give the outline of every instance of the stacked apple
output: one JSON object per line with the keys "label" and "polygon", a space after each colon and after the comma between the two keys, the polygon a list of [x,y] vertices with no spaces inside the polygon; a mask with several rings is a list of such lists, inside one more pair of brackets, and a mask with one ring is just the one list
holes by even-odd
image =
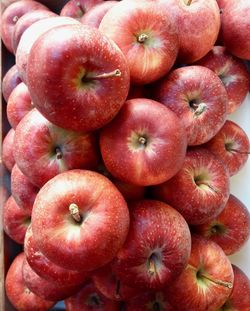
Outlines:
{"label": "stacked apple", "polygon": [[[250,215],[246,206],[230,192],[230,176],[237,174],[247,161],[250,150],[249,138],[241,127],[226,118],[241,106],[249,90],[250,78],[243,59],[250,60],[249,34],[250,20],[250,1],[182,0],[124,0],[120,1],[84,0],[69,0],[61,10],[60,16],[34,0],[6,1],[2,19],[2,39],[7,49],[15,55],[16,63],[3,77],[3,97],[7,103],[6,112],[11,128],[3,140],[3,161],[11,176],[11,195],[3,205],[3,222],[5,233],[16,242],[23,245],[23,251],[13,261],[6,277],[5,285],[7,297],[15,308],[20,311],[49,310],[58,300],[65,300],[66,311],[105,310],[146,311],[182,310],[187,311],[250,310],[250,281],[243,271],[231,264],[227,256],[237,252],[250,237]],[[224,46],[214,46],[220,35]]]}

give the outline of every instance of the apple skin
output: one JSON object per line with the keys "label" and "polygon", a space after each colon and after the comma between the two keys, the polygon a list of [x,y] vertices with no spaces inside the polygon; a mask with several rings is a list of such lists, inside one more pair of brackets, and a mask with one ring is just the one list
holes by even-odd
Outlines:
{"label": "apple skin", "polygon": [[4,76],[3,78],[2,85],[2,93],[5,101],[8,102],[8,99],[10,95],[13,90],[18,84],[22,82],[16,65],[13,65],[7,72]]}
{"label": "apple skin", "polygon": [[[67,269],[89,271],[94,270],[106,264],[112,260],[124,244],[129,228],[129,213],[126,202],[115,186],[105,177],[95,172],[84,170],[71,170],[58,175],[45,184],[38,194],[35,201],[32,213],[32,229],[34,241],[43,254],[48,257],[51,261]],[[69,208],[71,204],[77,204],[82,221],[78,222],[74,220],[70,213]],[[51,239],[51,232],[53,231],[53,239]]]}
{"label": "apple skin", "polygon": [[[134,99],[126,101],[118,115],[111,123],[101,130],[100,141],[100,145],[103,161],[109,172],[115,177],[125,182],[141,186],[145,186],[159,184],[169,179],[176,174],[181,167],[185,156],[187,144],[186,141],[186,134],[183,125],[175,114],[168,108],[155,101],[141,98],[142,99]],[[145,144],[141,143],[139,139],[145,139]]]}
{"label": "apple skin", "polygon": [[225,47],[221,46],[215,46],[205,57],[199,60],[196,64],[202,66],[204,66],[210,69],[216,73],[223,83],[227,92],[229,102],[228,105],[228,113],[230,114],[239,108],[248,93],[250,80],[250,76],[244,63],[239,59],[233,56],[227,51]]}
{"label": "apple skin", "polygon": [[[188,66],[186,67],[178,68],[173,71],[156,85],[154,95],[154,99],[160,102],[177,114],[177,115],[182,121],[187,131],[188,145],[199,145],[204,143],[211,139],[221,128],[226,121],[228,101],[227,93],[221,81],[213,71],[205,67],[199,66]],[[204,104],[204,110],[202,108]]]}
{"label": "apple skin", "polygon": [[96,137],[94,133],[74,132],[60,128],[54,125],[42,116],[39,111],[33,108],[21,121],[17,127],[15,134],[15,145],[14,156],[19,169],[27,176],[31,183],[40,188],[49,180],[56,175],[64,171],[76,168],[91,169],[95,168],[99,160]]}
{"label": "apple skin", "polygon": [[243,167],[246,163],[250,152],[250,144],[249,139],[247,135],[243,129],[238,125],[232,121],[228,120],[226,122],[219,132],[207,143],[203,146],[215,154],[219,158],[224,162],[229,172],[230,176],[237,174]]}
{"label": "apple skin", "polygon": [[[157,80],[169,72],[174,63],[177,56],[179,45],[177,29],[170,13],[166,11],[162,12],[161,7],[154,1],[121,1],[107,12],[100,24],[99,29],[116,43],[121,49],[128,61],[132,83],[139,84],[146,84]],[[141,40],[139,35],[146,35],[147,37]]]}
{"label": "apple skin", "polygon": [[241,201],[231,194],[227,203],[225,207],[219,215],[213,220],[202,225],[196,226],[193,228],[196,233],[215,242],[222,248],[226,255],[230,255],[240,250],[250,237],[250,214],[247,208]]}
{"label": "apple skin", "polygon": [[5,232],[11,239],[20,244],[23,244],[26,231],[31,221],[31,212],[28,210],[23,209],[17,205],[17,204],[12,196],[10,196],[3,208],[3,227]]}
{"label": "apple skin", "polygon": [[21,0],[23,1],[18,1],[13,3],[9,6],[7,7],[3,13],[1,21],[2,29],[0,30],[2,30],[1,34],[2,40],[7,49],[12,53],[14,52],[12,46],[12,40],[15,27],[17,21],[20,17],[29,12],[32,11],[39,9],[48,10],[48,8],[42,4],[36,1],[28,0]]}
{"label": "apple skin", "polygon": [[228,200],[230,192],[229,189],[229,173],[224,165],[214,154],[207,150],[202,148],[194,148],[188,151],[182,167],[179,171],[173,178],[162,184],[157,186],[153,189],[154,197],[169,204],[179,211],[189,224],[193,224],[196,225],[205,223],[210,220],[214,219],[224,208]]}
{"label": "apple skin", "polygon": [[222,31],[223,42],[228,51],[237,57],[247,60],[250,60],[250,33],[249,29],[250,25],[250,21],[249,17],[250,11],[250,5],[249,1],[241,0],[236,1],[231,1],[225,6],[221,15]]}
{"label": "apple skin", "polygon": [[103,0],[69,0],[64,6],[61,11],[60,14],[62,16],[66,16],[74,18],[79,20],[86,12],[98,4],[103,2]]}
{"label": "apple skin", "polygon": [[9,269],[6,277],[5,284],[6,294],[11,303],[17,310],[22,311],[46,311],[51,309],[56,302],[52,301],[45,300],[41,298],[29,290],[25,284],[23,278],[22,271],[22,267],[25,257],[24,253],[20,253],[14,260],[11,265]]}
{"label": "apple skin", "polygon": [[15,130],[11,128],[5,137],[2,144],[2,159],[3,163],[7,169],[7,170],[11,172],[12,169],[15,164],[15,161],[13,153],[13,146],[14,142]]}
{"label": "apple skin", "polygon": [[[50,121],[58,126],[76,131],[90,131],[102,127],[113,119],[120,109],[125,101],[128,94],[130,80],[128,67],[124,56],[117,46],[97,29],[80,24],[57,27],[40,36],[31,49],[28,61],[27,74],[27,84],[34,104],[39,111]],[[107,74],[108,73],[113,73],[113,77],[98,78],[99,75]],[[38,78],[41,83],[37,84]],[[67,104],[71,101],[71,105]]]}
{"label": "apple skin", "polygon": [[9,122],[13,129],[16,129],[16,127],[21,120],[33,107],[30,96],[29,91],[26,85],[22,82],[15,87],[11,93],[8,100],[7,107],[7,117]]}
{"label": "apple skin", "polygon": [[187,264],[190,253],[191,245],[191,241],[190,232],[187,224],[183,217],[174,209],[170,206],[162,202],[153,200],[142,200],[130,203],[129,207],[130,211],[130,219],[131,223],[129,233],[126,241],[123,247],[118,253],[114,262],[113,269],[118,278],[124,283],[137,288],[158,290],[165,287],[172,282],[180,274]]}
{"label": "apple skin", "polygon": [[37,247],[36,243],[34,243],[31,225],[30,225],[26,232],[24,244],[24,251],[28,262],[31,268],[41,277],[47,280],[60,286],[65,286],[66,283],[68,287],[69,286],[74,285],[81,284],[86,281],[88,276],[86,272],[80,272],[72,270],[68,270],[61,267],[57,265],[50,261],[47,257],[43,255]]}
{"label": "apple skin", "polygon": [[65,300],[64,301],[66,307],[66,311],[117,311],[121,310],[120,307],[120,303],[109,299],[102,295],[96,288],[92,282],[88,282],[78,293],[70,297]]}
{"label": "apple skin", "polygon": [[6,8],[13,3],[18,1],[20,0],[2,0],[1,3],[1,12],[3,13]]}
{"label": "apple skin", "polygon": [[32,184],[29,180],[21,171],[16,164],[15,164],[11,172],[11,189],[12,195],[16,202],[21,208],[32,211],[33,205],[37,194],[39,190],[39,188]]}
{"label": "apple skin", "polygon": [[[234,277],[231,263],[222,250],[216,243],[194,235],[192,238],[192,246],[191,255],[187,267],[181,274],[166,290],[166,294],[175,311],[213,311],[218,309],[227,299],[232,291]],[[217,284],[213,281],[208,280],[204,275],[214,280],[225,282],[225,285],[221,285]]]}

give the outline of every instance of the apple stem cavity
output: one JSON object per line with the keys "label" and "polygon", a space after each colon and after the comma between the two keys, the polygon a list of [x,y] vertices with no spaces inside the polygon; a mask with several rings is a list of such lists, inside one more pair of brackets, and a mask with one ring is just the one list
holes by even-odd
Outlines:
{"label": "apple stem cavity", "polygon": [[77,204],[73,203],[71,203],[69,207],[69,210],[72,217],[77,223],[81,223],[82,219],[81,215],[79,211],[79,206],[78,208]]}
{"label": "apple stem cavity", "polygon": [[120,280],[117,280],[116,285],[115,297],[118,299],[120,299],[121,298],[120,293],[120,287],[121,285]]}
{"label": "apple stem cavity", "polygon": [[140,43],[144,43],[148,38],[148,35],[143,33],[141,34],[137,37],[137,41]]}
{"label": "apple stem cavity", "polygon": [[59,159],[57,160],[62,159],[63,155],[61,149],[58,147],[55,148],[56,155],[56,159]]}

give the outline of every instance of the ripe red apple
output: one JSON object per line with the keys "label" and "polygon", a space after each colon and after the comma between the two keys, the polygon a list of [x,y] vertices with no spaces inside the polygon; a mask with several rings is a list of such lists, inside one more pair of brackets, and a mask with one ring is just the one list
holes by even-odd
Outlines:
{"label": "ripe red apple", "polygon": [[82,284],[86,280],[88,276],[86,272],[80,272],[78,271],[65,269],[57,265],[50,261],[47,257],[43,255],[37,247],[36,243],[34,243],[31,225],[30,225],[26,232],[24,243],[24,251],[28,262],[31,268],[41,277],[53,283],[55,283],[59,286],[72,285]]}
{"label": "ripe red apple", "polygon": [[98,4],[103,2],[103,0],[70,0],[66,2],[66,3],[63,7],[60,13],[61,16],[66,16],[71,17],[77,19],[81,19],[81,17],[93,7],[97,5]]}
{"label": "ripe red apple", "polygon": [[42,186],[49,180],[56,175],[64,171],[76,168],[91,169],[96,167],[99,157],[97,149],[96,138],[94,133],[75,132],[63,129],[56,126],[43,117],[35,108],[24,117],[16,128],[15,137],[15,146],[14,155],[17,164],[22,173],[26,175],[32,183],[38,187]]}
{"label": "ripe red apple", "polygon": [[154,192],[155,198],[163,201],[169,204],[179,211],[189,224],[202,224],[216,217],[224,208],[229,197],[229,175],[225,166],[214,154],[207,150],[202,148],[197,148],[188,151],[182,167],[179,171],[173,178],[162,184],[155,187]]}
{"label": "ripe red apple", "polygon": [[14,260],[11,265],[9,269],[6,277],[5,284],[6,294],[11,303],[17,310],[22,311],[46,311],[53,307],[53,305],[56,303],[53,301],[44,300],[29,290],[25,284],[23,279],[22,270],[23,262],[25,258],[24,253],[20,253]]}
{"label": "ripe red apple", "polygon": [[115,186],[105,177],[95,172],[83,170],[71,170],[58,175],[45,184],[38,194],[35,201],[32,213],[32,228],[34,240],[41,252],[53,262],[67,269],[88,271],[96,269],[110,262],[124,243],[129,229],[129,212],[125,201]]}
{"label": "ripe red apple", "polygon": [[22,82],[16,65],[13,65],[7,72],[4,76],[3,78],[2,85],[2,93],[5,100],[7,102],[10,95],[12,91],[18,84]]}
{"label": "ripe red apple", "polygon": [[20,244],[23,244],[26,231],[31,221],[31,211],[24,209],[17,205],[17,204],[12,196],[10,196],[3,208],[3,227],[5,232],[11,239]]}
{"label": "ripe red apple", "polygon": [[32,184],[29,180],[21,171],[16,164],[14,166],[11,172],[11,191],[12,195],[16,202],[21,208],[26,209],[32,211],[33,205],[37,194],[39,190],[39,188]]}
{"label": "ripe red apple", "polygon": [[110,173],[117,178],[125,182],[143,186],[158,184],[163,182],[174,176],[181,167],[186,153],[186,136],[184,128],[177,116],[169,109],[157,102],[147,99],[133,99],[127,101],[124,105],[116,118],[109,124],[101,130],[100,143],[101,151],[104,163]]}
{"label": "ripe red apple", "polygon": [[192,236],[192,246],[191,255],[187,267],[177,279],[165,290],[170,303],[176,311],[188,311],[192,310],[199,311],[213,311],[218,309],[228,299],[233,287],[233,270],[230,262],[220,247],[216,243],[197,236]]}
{"label": "ripe red apple", "polygon": [[188,140],[188,145],[199,145],[208,141],[218,132],[226,121],[227,113],[228,99],[226,91],[221,81],[216,74],[209,69],[201,66],[189,66],[175,69],[167,77],[160,81],[155,90],[155,99],[157,100],[175,112],[182,121],[186,128]]}
{"label": "ripe red apple", "polygon": [[183,217],[174,209],[168,205],[162,202],[153,200],[143,200],[134,202],[129,205],[130,211],[131,223],[128,236],[124,245],[117,255],[113,268],[119,280],[124,283],[137,288],[152,289],[154,290],[163,288],[169,284],[182,272],[186,265],[190,254],[191,242],[190,234],[188,226]]}
{"label": "ripe red apple", "polygon": [[229,102],[228,105],[228,113],[231,113],[238,109],[244,100],[247,94],[249,89],[250,77],[246,67],[244,63],[239,59],[233,56],[227,51],[225,47],[221,46],[215,46],[206,56],[197,62],[198,65],[204,66],[210,69],[216,73],[223,83],[227,92]]}
{"label": "ripe red apple", "polygon": [[120,303],[112,300],[108,299],[99,292],[91,282],[90,282],[84,286],[79,292],[72,296],[68,298],[63,302],[65,302],[66,310],[69,311],[117,311],[121,310],[120,307]]}
{"label": "ripe red apple", "polygon": [[237,174],[247,162],[248,156],[250,152],[250,143],[247,135],[243,129],[238,125],[232,121],[227,120],[223,127],[222,126],[221,130],[204,146],[213,153],[224,162],[229,172],[230,176]]}
{"label": "ripe red apple", "polygon": [[245,0],[240,0],[236,1],[229,1],[227,5],[225,6],[221,15],[223,43],[229,52],[238,57],[243,59],[250,60],[250,33],[249,29],[250,25],[250,21],[249,17],[250,13],[250,2]]}
{"label": "ripe red apple", "polygon": [[32,104],[29,91],[27,87],[24,83],[19,83],[14,89],[11,93],[8,100],[7,107],[7,117],[9,122],[13,129],[16,129],[16,127],[23,117],[33,108],[33,104]]}
{"label": "ripe red apple", "polygon": [[13,147],[14,141],[15,130],[11,128],[5,137],[2,144],[2,159],[3,163],[8,170],[9,171],[11,172],[12,169],[15,164],[15,161],[13,153],[14,145]]}
{"label": "ripe red apple", "polygon": [[229,199],[225,207],[221,213],[214,219],[204,224],[194,227],[194,231],[199,234],[215,242],[222,248],[226,255],[230,255],[240,250],[250,237],[250,214],[246,206],[238,199],[234,196],[230,195]]}
{"label": "ripe red apple", "polygon": [[[129,72],[127,63],[122,53],[115,44],[96,29],[79,24],[57,27],[48,31],[37,40],[33,46],[29,56],[27,72],[27,84],[34,104],[41,113],[50,121],[58,126],[77,131],[89,131],[102,127],[114,118],[125,101],[129,88]],[[41,80],[41,84],[36,82]],[[67,104],[70,100],[71,104]]]}
{"label": "ripe red apple", "polygon": [[1,30],[2,30],[1,34],[2,40],[7,49],[12,53],[13,53],[12,42],[13,34],[15,27],[16,24],[19,18],[28,12],[33,11],[39,9],[48,10],[48,8],[42,4],[36,1],[30,0],[21,0],[23,1],[18,1],[13,3],[7,7],[3,13],[1,21]]}
{"label": "ripe red apple", "polygon": [[121,1],[107,12],[101,22],[99,29],[116,43],[120,48],[126,57],[128,61],[132,83],[141,84],[149,83],[155,81],[169,72],[175,61],[178,51],[179,45],[177,28],[170,13],[166,11],[162,11],[160,6],[155,1]]}

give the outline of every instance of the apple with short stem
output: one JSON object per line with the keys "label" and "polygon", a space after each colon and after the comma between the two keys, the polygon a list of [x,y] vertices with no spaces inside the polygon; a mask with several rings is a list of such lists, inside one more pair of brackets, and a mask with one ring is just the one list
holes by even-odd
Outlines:
{"label": "apple with short stem", "polygon": [[61,10],[60,15],[62,16],[66,16],[71,17],[75,19],[80,20],[82,16],[92,8],[98,4],[103,2],[103,0],[69,0],[63,7]]}

